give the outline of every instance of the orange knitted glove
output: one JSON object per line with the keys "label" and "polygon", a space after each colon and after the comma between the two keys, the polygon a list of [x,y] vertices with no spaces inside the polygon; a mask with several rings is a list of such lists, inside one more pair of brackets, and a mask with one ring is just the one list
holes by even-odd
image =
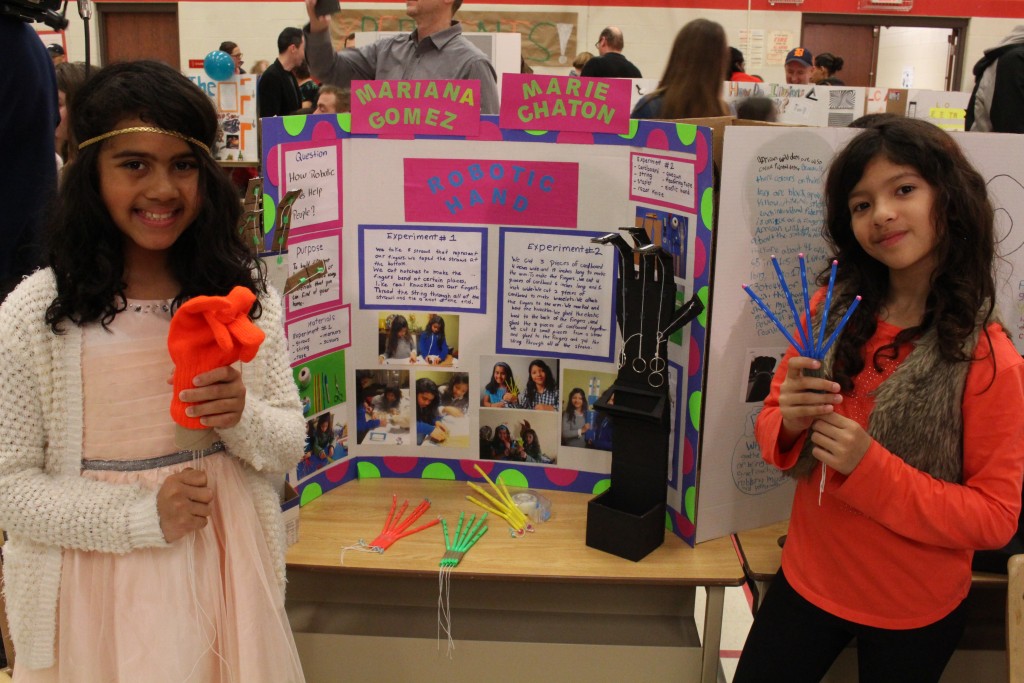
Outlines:
{"label": "orange knitted glove", "polygon": [[247,362],[253,359],[265,337],[264,332],[248,319],[248,314],[256,298],[255,294],[246,288],[237,285],[227,296],[197,296],[184,303],[173,316],[168,335],[168,348],[175,365],[173,380],[174,389],[171,405],[171,416],[177,424],[192,429],[205,429],[199,418],[189,417],[184,413],[188,405],[178,399],[181,390],[194,388],[193,380],[199,374],[220,367],[230,365],[240,360]]}

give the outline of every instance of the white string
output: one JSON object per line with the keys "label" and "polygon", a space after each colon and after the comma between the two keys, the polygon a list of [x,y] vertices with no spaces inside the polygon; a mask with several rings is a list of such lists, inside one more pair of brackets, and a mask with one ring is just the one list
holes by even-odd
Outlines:
{"label": "white string", "polygon": [[446,565],[441,567],[439,571],[438,623],[437,636],[437,648],[440,652],[440,640],[441,630],[445,632],[447,643],[446,655],[450,661],[454,658],[455,643],[452,635],[450,602],[451,586],[451,574],[454,568]]}
{"label": "white string", "polygon": [[[649,365],[652,372],[648,379],[649,385],[655,388],[661,387],[664,383],[665,360],[660,357],[660,348],[663,338],[663,331],[661,327],[662,313],[664,306],[664,300],[666,293],[666,285],[668,278],[663,268],[660,268],[661,262],[655,257],[654,263],[661,271],[661,282],[662,284],[656,325],[655,346],[655,353]],[[672,305],[673,309],[675,303],[673,299]]]}
{"label": "white string", "polygon": [[364,539],[360,539],[356,544],[343,547],[341,550],[340,560],[340,564],[344,566],[344,557],[347,551],[351,550],[359,552],[375,553],[382,554],[385,550],[377,546],[369,546]]}
{"label": "white string", "polygon": [[826,477],[827,467],[823,461],[821,464],[822,473],[821,471],[821,477],[819,489],[818,504],[819,508],[821,506],[822,498],[823,494],[825,490],[826,482]]}
{"label": "white string", "polygon": [[640,333],[634,333],[623,342],[622,350],[620,354],[620,359],[618,365],[620,369],[625,363],[626,355],[626,348],[629,342]]}

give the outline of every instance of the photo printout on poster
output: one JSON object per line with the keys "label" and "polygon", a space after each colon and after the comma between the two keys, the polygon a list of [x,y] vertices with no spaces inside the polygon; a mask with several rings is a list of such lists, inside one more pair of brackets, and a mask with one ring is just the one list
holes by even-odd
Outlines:
{"label": "photo printout on poster", "polygon": [[288,297],[288,312],[314,311],[340,304],[342,299],[341,254],[342,242],[341,229],[292,236],[288,244],[289,273],[294,273],[319,260],[323,260],[326,268],[324,275],[291,293]]}
{"label": "photo printout on poster", "polygon": [[525,354],[552,354],[564,357],[611,361],[615,334],[613,293],[615,289],[615,255],[613,247],[591,243],[590,239],[602,234],[506,228],[501,230],[500,249],[498,352]]}
{"label": "photo printout on poster", "polygon": [[292,211],[292,229],[295,230],[339,221],[342,214],[342,163],[341,140],[324,144],[313,142],[280,145],[281,195],[291,190],[302,189],[302,196],[294,203]]}
{"label": "photo printout on poster", "polygon": [[630,156],[630,199],[660,206],[679,209],[694,210],[696,205],[696,175],[695,160],[634,152]]}
{"label": "photo printout on poster", "polygon": [[348,347],[351,343],[351,306],[345,305],[332,310],[313,314],[300,319],[288,321],[285,326],[290,358],[293,365]]}
{"label": "photo printout on poster", "polygon": [[485,228],[359,225],[360,305],[362,309],[394,308],[398,309],[484,312],[486,297],[487,234]]}

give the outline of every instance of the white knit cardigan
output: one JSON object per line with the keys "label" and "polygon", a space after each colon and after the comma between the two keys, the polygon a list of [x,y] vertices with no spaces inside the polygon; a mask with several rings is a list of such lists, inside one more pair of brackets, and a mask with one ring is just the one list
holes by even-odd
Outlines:
{"label": "white knit cardigan", "polygon": [[[56,618],[64,548],[123,554],[138,548],[166,546],[160,528],[155,493],[132,485],[94,481],[80,476],[83,426],[82,333],[78,325],[63,323],[64,334],[55,335],[44,322],[45,310],[57,294],[53,272],[44,269],[25,279],[0,308],[0,527],[10,535],[3,549],[7,616],[19,663],[35,670],[54,665]],[[263,314],[256,322],[267,334],[255,359],[243,367],[242,374],[247,390],[245,410],[237,427],[217,430],[229,453],[241,461],[283,593],[285,545],[278,493],[284,473],[301,457],[305,427],[298,395],[287,360],[280,301],[273,290],[261,299]]]}

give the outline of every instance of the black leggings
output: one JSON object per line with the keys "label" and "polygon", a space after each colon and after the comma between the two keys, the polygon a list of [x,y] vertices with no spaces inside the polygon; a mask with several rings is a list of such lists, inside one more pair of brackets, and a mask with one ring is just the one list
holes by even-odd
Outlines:
{"label": "black leggings", "polygon": [[892,630],[865,626],[841,619],[813,605],[798,594],[788,583],[780,569],[756,615],[742,652],[733,681],[737,683],[765,682],[810,683],[820,681],[844,648],[856,637],[860,683],[933,683],[939,680],[962,635],[965,625],[965,609],[963,603],[941,620],[922,628],[906,630]]}

